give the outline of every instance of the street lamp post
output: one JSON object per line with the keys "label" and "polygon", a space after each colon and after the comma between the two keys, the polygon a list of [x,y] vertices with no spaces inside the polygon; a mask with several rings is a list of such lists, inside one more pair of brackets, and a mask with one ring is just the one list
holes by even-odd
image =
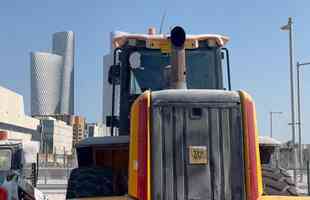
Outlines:
{"label": "street lamp post", "polygon": [[[296,156],[295,141],[295,117],[294,98],[294,77],[293,72],[294,74],[293,65],[293,53],[292,34],[292,19],[290,16],[288,19],[288,23],[285,25],[281,27],[281,30],[289,31],[289,52],[290,70],[290,83],[291,109],[291,123],[290,123],[292,130],[292,134],[293,152],[293,157],[294,155],[293,162],[294,162],[293,165],[295,169],[296,167],[297,160]],[[296,184],[296,172],[294,169],[294,181]]]}
{"label": "street lamp post", "polygon": [[272,112],[272,111],[268,114],[270,114],[270,136],[272,139],[273,135],[273,114],[282,114],[282,112]]}
{"label": "street lamp post", "polygon": [[297,62],[297,103],[298,121],[298,133],[299,141],[298,145],[299,147],[298,151],[299,161],[300,168],[302,168],[303,164],[302,153],[302,134],[302,130],[301,126],[302,122],[301,117],[301,100],[300,96],[301,91],[300,86],[300,69],[301,67],[306,65],[310,65],[310,62],[304,63]]}

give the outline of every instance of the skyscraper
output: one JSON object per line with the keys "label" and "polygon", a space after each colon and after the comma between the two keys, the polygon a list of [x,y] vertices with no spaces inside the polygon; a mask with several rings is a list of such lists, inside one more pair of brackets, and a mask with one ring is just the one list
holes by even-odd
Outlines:
{"label": "skyscraper", "polygon": [[60,102],[61,82],[63,63],[63,57],[58,55],[53,54],[44,52],[31,52],[31,59],[30,63],[31,67],[31,115],[48,115],[60,112]]}
{"label": "skyscraper", "polygon": [[56,54],[61,55],[63,58],[63,67],[61,84],[61,88],[60,101],[61,99],[60,113],[65,114],[74,114],[74,52],[75,44],[74,33],[71,31],[66,31],[64,32],[58,32],[53,34],[53,53]]}

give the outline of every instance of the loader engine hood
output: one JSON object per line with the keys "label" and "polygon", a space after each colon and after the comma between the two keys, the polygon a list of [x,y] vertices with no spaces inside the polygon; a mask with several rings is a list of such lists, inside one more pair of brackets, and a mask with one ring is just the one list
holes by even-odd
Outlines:
{"label": "loader engine hood", "polygon": [[217,90],[173,90],[169,89],[155,92],[146,92],[134,102],[131,112],[131,141],[137,141],[132,143],[130,150],[129,183],[129,195],[138,199],[153,199],[162,200],[177,199],[181,200],[202,199],[212,199],[216,200],[227,199],[245,199],[244,183],[245,177],[244,164],[241,101],[238,92],[233,92]]}

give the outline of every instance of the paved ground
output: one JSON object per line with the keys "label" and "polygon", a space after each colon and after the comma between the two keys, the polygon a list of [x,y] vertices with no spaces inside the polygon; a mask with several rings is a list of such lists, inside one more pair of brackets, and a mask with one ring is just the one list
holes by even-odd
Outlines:
{"label": "paved ground", "polygon": [[45,190],[41,190],[44,194],[48,196],[49,200],[65,200],[65,190],[53,190],[43,189]]}
{"label": "paved ground", "polygon": [[[44,184],[45,181],[41,180],[39,181],[38,188],[39,190],[48,196],[49,200],[65,200],[66,188],[66,184],[67,180],[54,180],[48,179],[47,182],[49,184]],[[297,184],[300,193],[306,195],[308,191],[307,190],[307,176],[305,173],[302,181],[298,181]],[[292,171],[288,171],[291,173],[289,174],[293,174]],[[298,180],[300,180],[300,178],[298,175]]]}
{"label": "paved ground", "polygon": [[[62,184],[61,185],[61,181],[54,181],[60,183],[60,184],[40,184],[38,185],[38,189],[46,195],[48,196],[49,200],[65,200],[66,188],[66,184]],[[51,180],[50,182],[52,182]]]}

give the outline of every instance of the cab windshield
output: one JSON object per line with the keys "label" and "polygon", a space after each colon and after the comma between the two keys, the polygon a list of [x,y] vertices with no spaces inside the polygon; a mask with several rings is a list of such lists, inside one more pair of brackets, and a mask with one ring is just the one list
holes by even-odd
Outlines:
{"label": "cab windshield", "polygon": [[[157,50],[144,49],[134,52],[135,56],[134,61],[130,55],[131,75],[131,81],[130,94],[141,94],[144,90],[151,89],[152,91],[161,90],[165,88],[165,71],[169,68],[170,62],[170,54],[164,54]],[[187,89],[211,89],[222,88],[222,72],[221,65],[219,57],[218,48],[201,48],[203,49],[186,50],[186,67]]]}
{"label": "cab windshield", "polygon": [[4,171],[12,169],[11,168],[11,151],[7,149],[7,150],[2,149],[1,151],[0,149],[0,171]]}

